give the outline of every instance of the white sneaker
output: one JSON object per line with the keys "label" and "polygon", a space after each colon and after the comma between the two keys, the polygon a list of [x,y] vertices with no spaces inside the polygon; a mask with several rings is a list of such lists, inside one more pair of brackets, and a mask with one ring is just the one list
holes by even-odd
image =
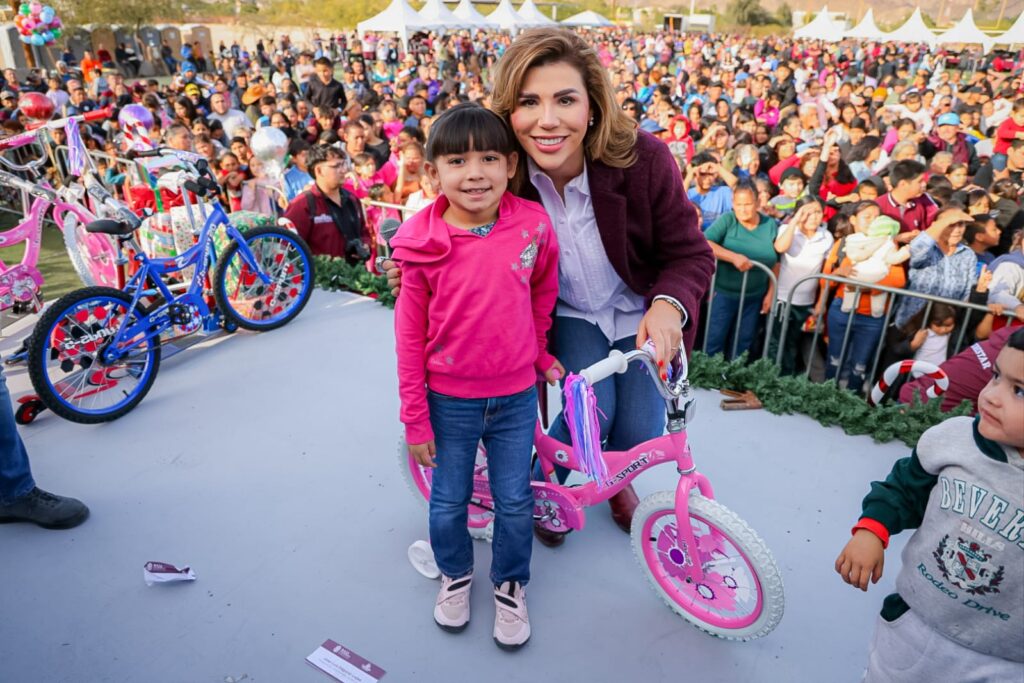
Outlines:
{"label": "white sneaker", "polygon": [[515,650],[523,646],[529,640],[531,632],[525,598],[525,587],[514,581],[507,581],[495,588],[495,602],[496,612],[493,636],[496,644],[501,648],[507,650]]}
{"label": "white sneaker", "polygon": [[438,626],[446,631],[456,633],[465,629],[470,619],[470,594],[472,579],[472,574],[454,580],[446,575],[441,575],[441,586],[434,610],[434,619]]}

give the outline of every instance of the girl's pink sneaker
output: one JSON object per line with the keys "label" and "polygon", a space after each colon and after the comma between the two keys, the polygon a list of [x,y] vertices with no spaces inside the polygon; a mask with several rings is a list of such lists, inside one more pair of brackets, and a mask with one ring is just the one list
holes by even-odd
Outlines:
{"label": "girl's pink sneaker", "polygon": [[434,610],[434,619],[438,626],[446,631],[456,633],[463,631],[469,623],[470,617],[470,594],[472,579],[472,574],[457,579],[453,579],[445,575],[441,575],[441,585]]}
{"label": "girl's pink sneaker", "polygon": [[494,592],[496,612],[493,636],[496,644],[501,648],[507,650],[515,650],[526,644],[530,637],[531,632],[525,598],[525,587],[515,581],[507,581],[496,587]]}

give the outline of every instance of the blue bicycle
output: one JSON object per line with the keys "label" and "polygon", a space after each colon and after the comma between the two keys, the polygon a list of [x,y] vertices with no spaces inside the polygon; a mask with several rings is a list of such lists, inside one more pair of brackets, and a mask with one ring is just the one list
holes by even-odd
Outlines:
{"label": "blue bicycle", "polygon": [[[138,157],[175,157],[183,169],[177,177],[180,187],[198,197],[203,224],[196,244],[176,258],[148,258],[132,236],[142,221],[125,208],[116,220],[98,220],[88,224],[85,230],[116,237],[120,263],[125,264],[124,245],[131,247],[138,269],[122,290],[106,287],[86,287],[63,296],[42,315],[28,342],[29,375],[43,405],[67,420],[88,424],[114,420],[128,413],[144,398],[154,382],[161,360],[161,336],[169,331],[185,334],[222,327],[230,332],[240,328],[262,332],[280,327],[294,319],[307,304],[314,285],[314,264],[308,247],[298,234],[281,227],[254,228],[244,234],[232,225],[217,198],[218,185],[205,159],[167,148],[134,154]],[[164,278],[194,267],[185,292],[175,297]],[[213,237],[222,228],[231,239],[218,257]],[[211,209],[207,217],[204,200],[208,196]]]}

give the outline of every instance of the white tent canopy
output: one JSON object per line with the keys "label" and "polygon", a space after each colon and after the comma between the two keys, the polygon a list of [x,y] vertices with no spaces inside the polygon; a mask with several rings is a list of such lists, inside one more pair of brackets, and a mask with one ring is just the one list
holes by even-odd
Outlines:
{"label": "white tent canopy", "polygon": [[593,27],[614,26],[612,22],[600,14],[591,10],[587,10],[572,16],[562,21],[561,24],[569,26],[588,26]]}
{"label": "white tent canopy", "polygon": [[550,26],[558,23],[543,14],[535,4],[533,0],[525,0],[518,10],[519,15],[533,26]]}
{"label": "white tent canopy", "polygon": [[457,16],[440,0],[426,0],[425,5],[419,10],[419,16],[425,21],[442,25],[447,29],[451,29],[472,28],[474,25],[470,22]]}
{"label": "white tent canopy", "polygon": [[401,38],[403,43],[407,43],[409,34],[418,31],[440,30],[444,28],[443,24],[427,20],[422,17],[408,4],[407,0],[393,0],[387,7],[377,15],[357,24],[357,30],[361,40],[366,32],[380,32],[397,33]]}
{"label": "white tent canopy", "polygon": [[937,44],[981,44],[986,51],[990,50],[994,41],[992,37],[978,29],[973,19],[973,12],[969,7],[961,20],[955,25],[937,37]]}
{"label": "white tent canopy", "polygon": [[993,42],[1002,45],[1019,45],[1024,44],[1024,13],[1021,13],[1011,27],[1002,34],[995,38]]}
{"label": "white tent canopy", "polygon": [[859,23],[855,27],[844,32],[844,37],[851,38],[856,38],[868,40],[879,39],[885,34],[877,27],[873,17],[873,10],[869,7],[867,12]]}
{"label": "white tent canopy", "polygon": [[486,17],[489,22],[498,26],[502,29],[514,33],[522,29],[535,25],[523,17],[512,7],[511,0],[501,0],[496,9]]}
{"label": "white tent canopy", "polygon": [[843,38],[844,26],[832,19],[826,4],[811,22],[793,32],[795,38],[802,39],[813,39],[824,40],[830,42],[840,42]]}
{"label": "white tent canopy", "polygon": [[494,29],[501,28],[496,24],[488,19],[475,8],[469,0],[461,0],[452,12],[456,17],[473,28],[490,29]]}
{"label": "white tent canopy", "polygon": [[920,8],[917,8],[906,22],[892,32],[884,35],[885,40],[893,42],[918,43],[926,43],[934,46],[936,39],[935,35],[924,23],[921,14]]}

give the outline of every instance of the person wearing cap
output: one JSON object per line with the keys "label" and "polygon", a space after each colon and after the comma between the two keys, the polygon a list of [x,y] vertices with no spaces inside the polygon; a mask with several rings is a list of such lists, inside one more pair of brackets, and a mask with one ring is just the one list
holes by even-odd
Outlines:
{"label": "person wearing cap", "polygon": [[[963,241],[966,226],[974,220],[970,215],[957,207],[948,207],[938,212],[935,219],[929,227],[910,242],[911,257],[909,265],[907,290],[966,302],[977,279],[977,256]],[[901,327],[927,304],[923,298],[905,297],[899,301],[894,317],[894,325]]]}
{"label": "person wearing cap", "polygon": [[972,140],[960,130],[961,120],[959,115],[951,112],[947,112],[939,116],[936,123],[936,130],[920,143],[920,152],[926,159],[930,159],[937,151],[948,151],[953,155],[954,163],[967,164],[969,176],[976,174],[980,167],[980,162]]}

